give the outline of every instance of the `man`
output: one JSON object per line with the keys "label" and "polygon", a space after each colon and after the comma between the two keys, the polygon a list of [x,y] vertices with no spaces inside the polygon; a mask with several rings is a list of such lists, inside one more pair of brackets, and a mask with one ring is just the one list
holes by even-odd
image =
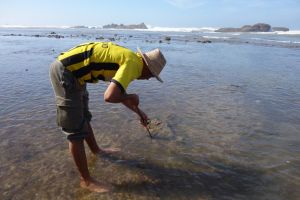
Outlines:
{"label": "man", "polygon": [[85,140],[93,154],[106,154],[115,152],[117,149],[101,149],[96,142],[90,122],[92,117],[88,105],[88,93],[86,89],[86,83],[96,83],[100,80],[105,81],[111,81],[104,94],[104,101],[112,103],[121,103],[134,112],[140,117],[140,121],[143,126],[147,126],[147,116],[139,107],[139,96],[136,94],[127,94],[126,90],[131,81],[138,79],[147,79],[155,77],[162,82],[159,76],[160,72],[164,68],[166,61],[159,49],[154,50],[143,54],[139,49],[137,53],[125,48],[110,42],[93,42],[79,45],[60,55],[57,60],[52,63],[50,70],[50,77],[56,98],[57,112],[57,124],[62,128],[62,132],[66,135],[69,142],[69,148],[80,175],[80,186],[95,192],[108,192],[111,188],[108,184],[99,182],[93,179],[89,173],[84,145]]}

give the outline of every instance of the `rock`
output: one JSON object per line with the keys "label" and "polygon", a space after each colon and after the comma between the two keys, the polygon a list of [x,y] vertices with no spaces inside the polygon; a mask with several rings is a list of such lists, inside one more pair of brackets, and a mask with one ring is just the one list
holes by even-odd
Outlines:
{"label": "rock", "polygon": [[55,34],[52,34],[47,36],[49,38],[56,38],[57,39],[64,38],[64,36]]}
{"label": "rock", "polygon": [[206,39],[204,40],[197,40],[198,43],[211,43],[212,41]]}
{"label": "rock", "polygon": [[272,27],[272,31],[289,31],[289,28],[283,27]]}
{"label": "rock", "polygon": [[267,32],[271,31],[271,26],[269,24],[261,23],[257,23],[257,24],[250,26],[252,25],[247,25],[243,26],[240,28],[221,28],[215,31],[216,32]]}
{"label": "rock", "polygon": [[71,28],[89,28],[87,26],[79,25],[70,27]]}
{"label": "rock", "polygon": [[215,31],[216,32],[238,32],[241,30],[238,28],[221,28]]}
{"label": "rock", "polygon": [[94,38],[97,40],[104,40],[104,37],[102,36]]}
{"label": "rock", "polygon": [[245,25],[241,27],[240,30],[242,32],[252,32],[251,29],[252,31],[252,26],[250,25]]}
{"label": "rock", "polygon": [[127,25],[121,24],[116,24],[112,23],[114,24],[105,25],[104,24],[103,29],[148,29],[148,28],[144,23],[138,24]]}
{"label": "rock", "polygon": [[250,32],[269,32],[271,30],[271,26],[269,24],[259,23],[254,25],[250,28]]}
{"label": "rock", "polygon": [[166,41],[170,41],[171,39],[171,37],[167,36],[165,38]]}

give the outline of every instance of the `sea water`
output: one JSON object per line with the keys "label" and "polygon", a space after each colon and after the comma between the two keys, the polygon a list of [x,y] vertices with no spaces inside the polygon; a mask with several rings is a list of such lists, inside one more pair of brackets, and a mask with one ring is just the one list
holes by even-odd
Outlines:
{"label": "sea water", "polygon": [[[0,152],[0,199],[275,199],[298,199],[300,195],[300,47],[300,34],[279,34],[194,32],[142,31],[87,29],[24,29],[0,28]],[[149,138],[145,129],[139,124],[137,116],[119,104],[111,104],[103,102],[103,94],[108,84],[103,82],[88,85],[90,96],[90,109],[93,115],[92,124],[98,144],[102,147],[119,147],[121,152],[109,158],[96,157],[86,148],[88,163],[92,176],[115,186],[115,190],[107,194],[92,193],[79,187],[79,176],[68,150],[68,143],[56,125],[54,96],[49,79],[49,65],[62,52],[84,42],[110,40],[136,51],[137,46],[146,51],[159,47],[167,58],[167,64],[161,75],[163,85],[154,79],[147,81],[133,81],[126,92],[140,94],[140,107],[150,118],[161,122],[160,127],[152,132],[154,139]],[[206,40],[212,43],[201,43]]]}

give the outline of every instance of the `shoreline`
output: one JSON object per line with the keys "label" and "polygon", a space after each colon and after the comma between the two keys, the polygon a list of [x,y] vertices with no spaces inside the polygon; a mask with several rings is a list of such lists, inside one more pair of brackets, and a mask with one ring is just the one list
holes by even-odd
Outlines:
{"label": "shoreline", "polygon": [[201,44],[214,43],[240,44],[245,45],[254,45],[272,47],[295,48],[300,48],[300,30],[298,34],[291,34],[294,32],[271,32],[263,33],[259,32],[243,33],[236,32],[232,33],[206,32],[166,32],[143,30],[135,30],[93,29],[71,28],[64,29],[60,28],[56,29],[50,28],[2,28],[0,30],[0,37],[25,37],[38,38],[61,39],[72,39],[76,38],[88,40],[93,40],[101,42],[128,42],[132,40],[139,41],[146,43],[168,44],[179,43],[197,43]]}

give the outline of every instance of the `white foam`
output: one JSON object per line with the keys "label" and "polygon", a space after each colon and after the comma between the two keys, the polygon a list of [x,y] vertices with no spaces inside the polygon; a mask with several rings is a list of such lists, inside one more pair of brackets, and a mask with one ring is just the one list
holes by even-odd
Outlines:
{"label": "white foam", "polygon": [[252,40],[256,40],[268,42],[279,43],[295,44],[299,44],[300,42],[295,41],[283,40],[275,40],[260,38],[251,38]]}
{"label": "white foam", "polygon": [[216,36],[203,36],[203,38],[212,39],[228,39],[231,37],[224,37],[218,36],[220,37]]}
{"label": "white foam", "polygon": [[282,35],[300,35],[300,30],[291,30],[293,31],[289,30],[291,31],[282,31],[266,32],[250,32],[250,34],[254,34],[269,35],[275,34]]}
{"label": "white foam", "polygon": [[280,35],[300,35],[300,30],[292,30],[294,31],[288,31],[286,32],[280,31],[275,32]]}
{"label": "white foam", "polygon": [[219,28],[209,27],[199,27],[201,28],[193,27],[156,27],[149,25],[147,25],[148,29],[144,29],[144,30],[149,31],[166,32],[213,32]]}

